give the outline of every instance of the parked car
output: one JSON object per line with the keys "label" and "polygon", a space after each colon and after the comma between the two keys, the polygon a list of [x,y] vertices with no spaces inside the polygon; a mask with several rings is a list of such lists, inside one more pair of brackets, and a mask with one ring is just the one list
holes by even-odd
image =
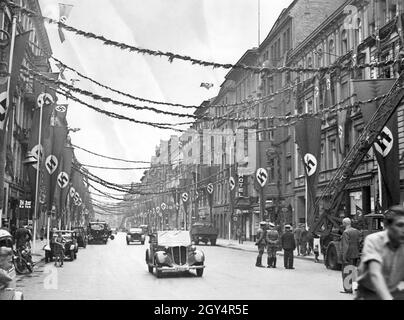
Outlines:
{"label": "parked car", "polygon": [[191,270],[195,270],[198,277],[203,276],[205,256],[203,252],[199,250],[191,243],[191,239],[189,231],[181,231],[159,231],[155,234],[151,235],[149,242],[150,244],[150,248],[146,250],[146,263],[151,274],[155,268],[157,278],[161,276],[163,273],[176,272],[186,272]]}
{"label": "parked car", "polygon": [[64,256],[69,257],[71,261],[75,260],[77,257],[78,249],[77,236],[75,231],[67,230],[56,230],[50,232],[50,245],[45,245],[44,249],[45,251],[45,263],[51,262],[55,256],[55,253],[57,250],[54,240],[57,236],[59,232],[62,232],[63,241],[64,249]]}
{"label": "parked car", "polygon": [[130,228],[128,232],[127,231],[126,240],[128,246],[131,242],[139,242],[143,245],[145,241],[145,235],[142,229],[140,228]]}
{"label": "parked car", "polygon": [[86,229],[83,227],[75,227],[72,229],[76,232],[77,240],[78,247],[86,248],[86,247],[88,243],[88,238]]}
{"label": "parked car", "polygon": [[16,271],[12,260],[13,258],[13,240],[11,234],[6,230],[0,228],[0,292],[0,300],[24,300],[23,292],[16,290]]}

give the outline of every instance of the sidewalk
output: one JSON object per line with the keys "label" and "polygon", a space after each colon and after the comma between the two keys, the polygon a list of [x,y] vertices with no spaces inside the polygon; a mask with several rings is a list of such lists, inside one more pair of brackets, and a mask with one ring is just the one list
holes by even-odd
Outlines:
{"label": "sidewalk", "polygon": [[[245,241],[244,240],[242,244],[239,244],[238,240],[230,240],[226,239],[218,238],[216,244],[217,246],[230,248],[231,249],[247,251],[258,253],[257,247],[253,241]],[[314,254],[313,254],[306,256],[298,256],[297,254],[297,250],[295,250],[294,253],[294,258],[297,259],[312,261],[314,262]],[[279,251],[278,250],[277,255],[282,256],[284,255],[283,251]],[[319,263],[324,263],[323,258],[322,260],[319,256]]]}

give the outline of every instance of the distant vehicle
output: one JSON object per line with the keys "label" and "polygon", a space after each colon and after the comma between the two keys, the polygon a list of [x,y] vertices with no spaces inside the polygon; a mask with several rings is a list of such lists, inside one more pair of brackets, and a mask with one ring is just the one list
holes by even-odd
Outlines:
{"label": "distant vehicle", "polygon": [[8,256],[0,265],[0,300],[24,300],[23,292],[16,290],[16,271],[14,265],[12,261],[13,257],[13,239],[10,233],[6,230],[0,229],[0,247],[5,247],[9,252]]}
{"label": "distant vehicle", "polygon": [[193,240],[197,246],[200,242],[204,242],[206,245],[209,241],[212,246],[215,246],[218,235],[218,229],[214,227],[212,223],[208,222],[197,222],[193,224],[192,224],[190,232],[191,234],[192,242]]}
{"label": "distant vehicle", "polygon": [[93,221],[95,222],[90,222],[87,229],[88,237],[88,243],[91,244],[96,242],[100,242],[106,244],[109,238],[113,241],[114,237],[111,232],[111,230],[108,225],[105,221]]}
{"label": "distant vehicle", "polygon": [[87,232],[85,228],[80,226],[81,227],[74,227],[73,229],[76,233],[78,246],[83,248],[87,248],[86,247],[88,243],[88,239]]}
{"label": "distant vehicle", "polygon": [[148,235],[150,231],[150,229],[148,225],[143,224],[143,225],[138,226],[143,230],[144,234]]}
{"label": "distant vehicle", "polygon": [[143,228],[130,228],[128,232],[127,231],[126,240],[128,246],[131,242],[139,242],[143,245],[145,241],[145,235],[142,229]]}
{"label": "distant vehicle", "polygon": [[[75,260],[77,257],[78,249],[77,236],[75,231],[69,230],[56,230],[50,232],[50,239],[56,238],[59,232],[62,232],[64,251],[64,256],[69,257],[71,261]],[[45,252],[45,263],[51,262],[56,255],[55,253],[59,250],[56,248],[56,244],[51,239],[49,247],[47,244],[44,248]]]}
{"label": "distant vehicle", "polygon": [[156,276],[160,278],[163,273],[178,272],[186,272],[190,270],[195,270],[198,277],[203,276],[205,256],[201,250],[197,250],[195,246],[191,244],[191,239],[189,231],[158,231],[157,234],[153,234],[150,239],[150,248],[146,250],[146,255],[145,259],[148,267],[148,272],[153,273],[154,268],[156,271]]}
{"label": "distant vehicle", "polygon": [[111,229],[111,233],[116,235],[118,231],[117,232],[117,228],[112,227]]}

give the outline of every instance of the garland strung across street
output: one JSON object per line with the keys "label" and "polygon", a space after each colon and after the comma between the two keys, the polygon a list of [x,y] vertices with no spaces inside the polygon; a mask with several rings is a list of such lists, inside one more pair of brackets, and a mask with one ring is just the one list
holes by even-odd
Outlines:
{"label": "garland strung across street", "polygon": [[[93,79],[84,75],[70,66],[68,66],[58,59],[54,57],[43,49],[38,46],[35,43],[29,42],[37,48],[41,50],[50,58],[54,60],[60,64],[63,68],[68,69],[74,72],[81,77],[103,88],[122,95],[139,101],[146,102],[154,104],[162,105],[175,106],[185,108],[193,108],[197,109],[202,107],[201,106],[193,105],[186,105],[178,103],[171,103],[152,100],[147,99],[138,97],[132,95],[112,88],[108,86],[104,85]],[[247,99],[237,103],[233,103],[217,105],[209,105],[209,107],[214,108],[224,108],[238,106],[253,105],[253,104],[266,101],[278,95],[294,89],[297,85],[305,85],[305,84],[313,81],[316,76],[313,76],[301,82],[296,82],[292,85],[281,89],[277,91],[260,98]],[[394,60],[394,64],[399,60]]]}
{"label": "garland strung across street", "polygon": [[392,61],[387,61],[372,63],[366,63],[358,65],[344,65],[340,64],[327,67],[315,68],[293,67],[274,67],[270,68],[266,67],[262,67],[250,66],[242,64],[226,64],[202,60],[179,54],[157,50],[147,49],[138,47],[109,39],[101,35],[96,34],[78,29],[51,18],[45,17],[31,10],[6,0],[3,1],[9,6],[19,10],[22,13],[32,17],[36,17],[53,24],[57,24],[59,28],[62,28],[68,31],[84,37],[88,39],[93,39],[101,41],[105,46],[113,46],[123,50],[127,50],[138,53],[161,57],[163,56],[167,57],[169,62],[171,63],[176,59],[190,62],[197,65],[208,67],[230,69],[239,69],[248,70],[257,73],[265,72],[266,73],[303,72],[332,72],[335,70],[340,70],[353,71],[369,67],[384,67],[393,63]]}
{"label": "garland strung across street", "polygon": [[117,158],[107,156],[96,153],[92,151],[90,151],[82,147],[72,144],[73,147],[84,151],[93,155],[95,155],[104,158],[114,160],[131,163],[139,163],[150,164],[150,161],[142,161],[128,160]]}
{"label": "garland strung across street", "polygon": [[[143,107],[115,100],[107,97],[103,97],[85,90],[83,90],[67,84],[61,81],[52,79],[30,69],[30,72],[37,78],[42,79],[58,86],[63,86],[70,90],[90,97],[96,100],[100,100],[104,102],[110,102],[116,105],[124,106],[138,110],[146,110],[158,113],[172,116],[194,118],[194,119],[211,121],[216,120],[223,120],[240,122],[247,121],[273,120],[288,121],[295,119],[300,119],[309,116],[315,117],[334,112],[342,111],[354,106],[352,104],[337,108],[338,106],[355,97],[355,94],[352,95],[329,107],[324,108],[316,112],[312,112],[283,116],[271,116],[249,117],[239,117],[213,116],[198,116],[191,114],[184,114],[160,110],[155,108],[144,106]],[[185,122],[181,123],[172,124],[170,125],[180,125],[191,124],[194,122]],[[155,125],[162,126],[169,126],[170,124],[166,123],[154,123]],[[362,104],[372,102],[368,100],[369,101],[359,101],[354,104]],[[380,96],[370,100],[385,98],[384,96]],[[164,127],[160,127],[166,129],[181,130]],[[73,96],[72,95],[72,99],[79,99]],[[87,106],[90,106],[84,102]],[[125,117],[127,121],[129,119]],[[180,131],[184,133],[184,130]]]}

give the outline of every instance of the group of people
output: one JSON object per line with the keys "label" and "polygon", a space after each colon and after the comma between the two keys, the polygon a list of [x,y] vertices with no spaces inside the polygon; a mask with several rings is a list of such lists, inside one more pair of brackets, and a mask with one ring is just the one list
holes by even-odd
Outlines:
{"label": "group of people", "polygon": [[293,264],[293,252],[296,247],[294,236],[292,232],[292,228],[289,224],[285,226],[285,231],[281,236],[273,223],[264,221],[260,223],[260,227],[257,232],[257,237],[256,244],[258,247],[258,254],[255,265],[258,267],[264,267],[262,264],[262,257],[266,248],[267,252],[267,268],[276,268],[277,259],[276,252],[282,250],[284,251],[284,265],[285,269],[294,269]]}

